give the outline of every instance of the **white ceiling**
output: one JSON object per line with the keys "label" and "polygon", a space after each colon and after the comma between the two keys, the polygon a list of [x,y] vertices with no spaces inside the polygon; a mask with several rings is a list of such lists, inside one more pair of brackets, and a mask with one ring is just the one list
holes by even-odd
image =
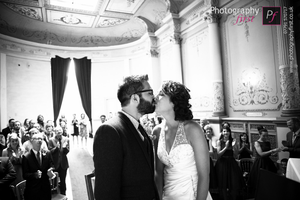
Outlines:
{"label": "white ceiling", "polygon": [[21,39],[45,44],[75,47],[87,47],[106,46],[123,44],[135,41],[142,37],[147,31],[146,23],[150,23],[157,30],[162,24],[162,20],[168,13],[171,7],[170,3],[177,13],[194,1],[192,0],[0,0],[0,33],[6,35]]}

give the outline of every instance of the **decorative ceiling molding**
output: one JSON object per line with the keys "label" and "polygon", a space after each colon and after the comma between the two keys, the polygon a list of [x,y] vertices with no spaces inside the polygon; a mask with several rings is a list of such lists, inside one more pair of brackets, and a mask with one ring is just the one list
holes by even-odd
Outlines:
{"label": "decorative ceiling molding", "polygon": [[[154,33],[161,27],[168,12],[167,9],[166,0],[87,0],[89,1],[75,0],[71,1],[67,0],[0,0],[0,33],[18,39],[44,44],[66,47],[95,47],[116,45],[120,45],[133,42],[140,39],[145,33],[150,32]],[[176,3],[182,7],[187,6],[193,2],[192,0],[169,0]]]}
{"label": "decorative ceiling molding", "polygon": [[67,0],[61,1],[55,1],[61,4],[52,4],[53,0],[44,0],[44,5],[46,9],[57,10],[66,11],[64,12],[80,13],[84,14],[97,15],[99,14],[99,10],[101,7],[104,1],[104,0],[96,0],[79,1],[75,1],[71,3],[71,7],[70,5],[70,1],[65,1]]}
{"label": "decorative ceiling molding", "polygon": [[2,2],[13,3],[22,5],[35,6],[39,6],[39,0],[0,0]]}
{"label": "decorative ceiling molding", "polygon": [[146,0],[122,0],[124,1],[116,0],[110,0],[106,8],[106,11],[119,12],[123,13],[134,14],[140,7],[144,2]]}
{"label": "decorative ceiling molding", "polygon": [[128,19],[112,18],[104,17],[100,17],[100,18],[96,27],[97,28],[111,27],[114,26],[122,24],[128,21]]}
{"label": "decorative ceiling molding", "polygon": [[6,3],[2,3],[6,6],[12,10],[24,16],[37,20],[42,21],[42,13],[40,8],[26,6],[14,4]]}
{"label": "decorative ceiling molding", "polygon": [[69,13],[51,10],[47,10],[47,21],[50,23],[62,25],[72,26],[81,27],[89,27],[91,28],[94,22],[95,18],[95,16],[72,13]]}

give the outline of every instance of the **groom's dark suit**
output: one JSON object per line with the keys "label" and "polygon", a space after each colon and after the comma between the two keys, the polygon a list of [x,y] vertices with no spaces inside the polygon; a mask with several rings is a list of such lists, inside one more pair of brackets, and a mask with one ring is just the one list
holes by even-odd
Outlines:
{"label": "groom's dark suit", "polygon": [[[117,116],[100,126],[95,135],[93,150],[94,154],[95,176],[95,191],[94,191],[96,200],[139,200],[150,200],[154,199],[158,200],[159,198],[154,179],[154,161],[153,150],[148,153],[138,132],[128,117],[120,111]],[[146,139],[150,141],[150,139],[147,135]]]}
{"label": "groom's dark suit", "polygon": [[[24,193],[25,199],[32,200],[51,200],[51,189],[48,174],[47,176],[47,171],[50,167],[54,167],[53,162],[50,151],[46,152],[47,153],[42,154],[42,165],[40,166],[37,160],[35,153],[31,150],[23,156],[22,163],[23,177],[26,181],[26,187]],[[38,170],[42,171],[42,175],[41,178],[36,178],[35,174]]]}

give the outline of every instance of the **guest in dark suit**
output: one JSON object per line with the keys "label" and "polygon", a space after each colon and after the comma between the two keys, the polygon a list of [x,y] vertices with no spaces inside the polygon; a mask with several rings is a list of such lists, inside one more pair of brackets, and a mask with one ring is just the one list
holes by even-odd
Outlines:
{"label": "guest in dark suit", "polygon": [[26,181],[26,187],[24,193],[25,200],[51,200],[51,190],[49,178],[53,178],[53,174],[52,170],[54,166],[52,158],[50,151],[41,151],[41,147],[43,139],[43,133],[38,133],[33,135],[31,139],[33,148],[23,156],[22,165],[23,173],[23,177]]}
{"label": "guest in dark suit", "polygon": [[14,169],[13,165],[10,161],[8,157],[0,157],[0,195],[1,199],[8,200],[12,200],[14,199],[12,190],[11,190],[9,186],[11,185],[16,178],[16,173]]}
{"label": "guest in dark suit", "polygon": [[283,149],[283,151],[287,151],[290,153],[289,158],[300,158],[300,122],[298,118],[291,118],[287,120],[287,125],[288,127],[291,131],[287,133],[286,137],[286,141],[287,141],[286,145]]}
{"label": "guest in dark suit", "polygon": [[60,181],[60,193],[65,195],[66,193],[66,184],[65,179],[66,181],[67,170],[69,166],[67,155],[68,154],[70,149],[69,144],[69,139],[61,134],[63,134],[63,129],[60,127],[56,127],[54,131],[55,131],[55,136],[51,138],[50,138],[49,142],[48,147],[51,152],[54,163],[55,169],[55,171],[59,173]]}
{"label": "guest in dark suit", "polygon": [[139,119],[145,114],[154,112],[155,106],[153,91],[148,81],[148,75],[141,75],[139,76],[130,76],[125,78],[119,87],[117,95],[121,104],[122,110],[117,115],[100,126],[95,135],[93,148],[94,156],[93,158],[95,167],[95,196],[96,200],[105,200],[138,199],[148,200],[159,199],[158,192],[154,180],[154,160],[152,144],[149,137],[139,123]]}
{"label": "guest in dark suit", "polygon": [[2,155],[2,151],[6,148],[6,143],[5,145],[6,141],[5,143],[5,137],[0,131],[0,155]]}
{"label": "guest in dark suit", "polygon": [[2,133],[5,137],[5,141],[6,143],[7,139],[8,134],[12,133],[14,125],[15,120],[13,119],[9,119],[9,123],[7,127],[3,129],[2,128]]}

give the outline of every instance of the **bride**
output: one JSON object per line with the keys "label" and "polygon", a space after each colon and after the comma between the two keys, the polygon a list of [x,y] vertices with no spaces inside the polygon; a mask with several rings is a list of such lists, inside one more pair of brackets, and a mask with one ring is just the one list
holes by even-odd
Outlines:
{"label": "bride", "polygon": [[158,93],[156,108],[156,113],[164,118],[163,122],[154,128],[153,133],[157,138],[154,142],[156,154],[156,181],[159,192],[163,200],[199,200],[212,199],[208,191],[209,187],[209,153],[205,137],[200,125],[192,120],[193,116],[191,111],[189,101],[190,97],[189,93],[189,89],[180,83],[172,81],[167,81],[162,86],[162,90]]}

